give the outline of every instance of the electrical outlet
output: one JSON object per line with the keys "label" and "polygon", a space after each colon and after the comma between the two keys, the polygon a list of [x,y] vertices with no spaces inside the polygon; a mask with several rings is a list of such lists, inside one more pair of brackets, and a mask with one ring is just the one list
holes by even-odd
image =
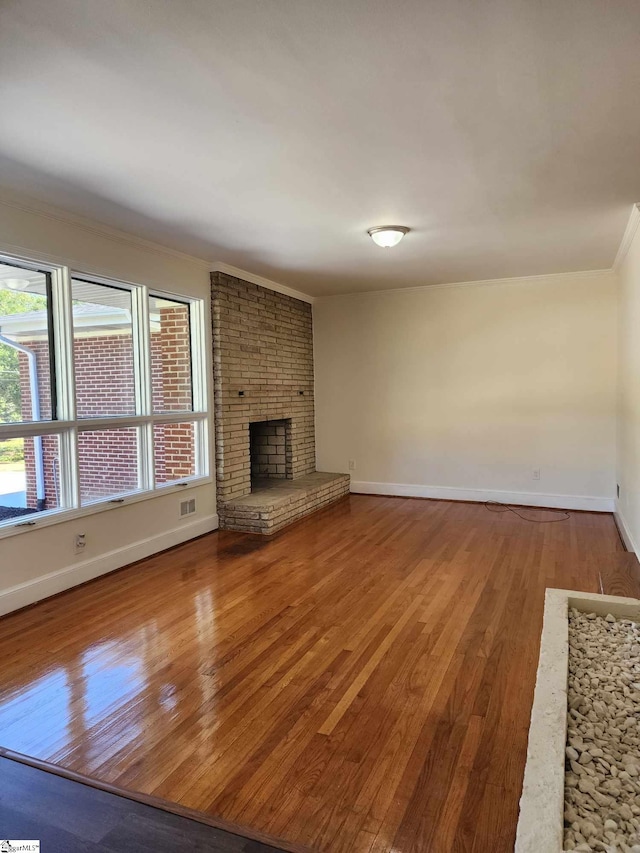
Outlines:
{"label": "electrical outlet", "polygon": [[533,468],[532,479],[535,480],[540,480],[541,478],[541,469],[537,468],[535,468],[534,470]]}
{"label": "electrical outlet", "polygon": [[76,554],[83,552],[86,546],[86,536],[83,532],[75,535],[74,544],[74,549]]}
{"label": "electrical outlet", "polygon": [[351,459],[349,460],[348,461],[348,469],[351,471],[356,470],[356,461],[355,459]]}

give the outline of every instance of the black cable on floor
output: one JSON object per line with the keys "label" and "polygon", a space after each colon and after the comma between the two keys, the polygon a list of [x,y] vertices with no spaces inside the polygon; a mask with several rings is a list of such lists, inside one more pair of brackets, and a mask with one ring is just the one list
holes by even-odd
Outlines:
{"label": "black cable on floor", "polygon": [[[499,513],[511,512],[526,521],[533,523],[553,523],[567,520],[571,517],[569,511],[544,508],[536,511],[558,514],[560,514],[564,517],[551,519],[545,519],[529,518],[521,513],[521,508],[516,508],[511,505],[505,504],[495,501],[485,501],[484,504],[488,511]],[[491,507],[499,507],[495,509]]]}

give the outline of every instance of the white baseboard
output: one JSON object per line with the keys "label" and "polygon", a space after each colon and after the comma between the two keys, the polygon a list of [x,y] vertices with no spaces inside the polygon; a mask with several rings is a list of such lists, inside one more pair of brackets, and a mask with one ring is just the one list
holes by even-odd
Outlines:
{"label": "white baseboard", "polygon": [[453,487],[390,483],[363,482],[351,481],[351,493],[430,498],[445,500],[482,502],[489,501],[520,505],[604,512],[613,512],[615,508],[614,498],[600,497],[550,494],[457,488]]}
{"label": "white baseboard", "polygon": [[96,557],[44,575],[0,592],[0,616],[51,596],[82,583],[130,564],[188,540],[212,531],[218,528],[218,515],[214,514],[188,524],[177,527],[156,536],[145,538],[126,546],[102,554]]}
{"label": "white baseboard", "polygon": [[628,524],[625,519],[620,510],[619,504],[616,501],[615,516],[618,529],[628,551],[640,556],[640,551],[636,545],[633,537],[630,531]]}

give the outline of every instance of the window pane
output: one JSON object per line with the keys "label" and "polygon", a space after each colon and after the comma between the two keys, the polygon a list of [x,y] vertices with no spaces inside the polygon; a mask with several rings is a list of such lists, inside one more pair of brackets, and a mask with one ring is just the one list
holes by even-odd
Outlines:
{"label": "window pane", "polygon": [[132,298],[129,290],[73,279],[72,284],[74,339],[74,355],[77,414],[79,418],[115,416],[135,414],[136,403],[134,379],[133,339],[131,312],[132,308]]}
{"label": "window pane", "polygon": [[80,432],[78,437],[80,496],[82,504],[113,497],[123,493],[134,491],[139,488],[138,461],[138,428],[125,428],[85,431]]}
{"label": "window pane", "polygon": [[154,425],[155,477],[158,486],[196,475],[195,444],[195,423],[180,423]]}
{"label": "window pane", "polygon": [[0,263],[0,423],[27,421],[50,420],[52,416],[51,397],[51,375],[49,314],[48,307],[48,277],[46,273]]}
{"label": "window pane", "polygon": [[190,314],[189,305],[171,300],[153,296],[149,299],[151,328],[151,362],[153,409],[155,413],[182,411],[193,411],[190,341]]}
{"label": "window pane", "polygon": [[61,506],[60,495],[60,459],[58,435],[46,435],[37,437],[4,439],[0,441],[0,523],[8,520],[30,515],[37,512],[56,509]]}

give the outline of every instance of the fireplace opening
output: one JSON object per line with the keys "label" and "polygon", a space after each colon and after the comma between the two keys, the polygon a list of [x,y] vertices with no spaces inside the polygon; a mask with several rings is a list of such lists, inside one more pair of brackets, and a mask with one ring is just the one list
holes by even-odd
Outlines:
{"label": "fireplace opening", "polygon": [[250,438],[251,480],[253,490],[261,481],[273,479],[292,479],[292,456],[290,448],[291,419],[281,419],[255,422],[249,424]]}

